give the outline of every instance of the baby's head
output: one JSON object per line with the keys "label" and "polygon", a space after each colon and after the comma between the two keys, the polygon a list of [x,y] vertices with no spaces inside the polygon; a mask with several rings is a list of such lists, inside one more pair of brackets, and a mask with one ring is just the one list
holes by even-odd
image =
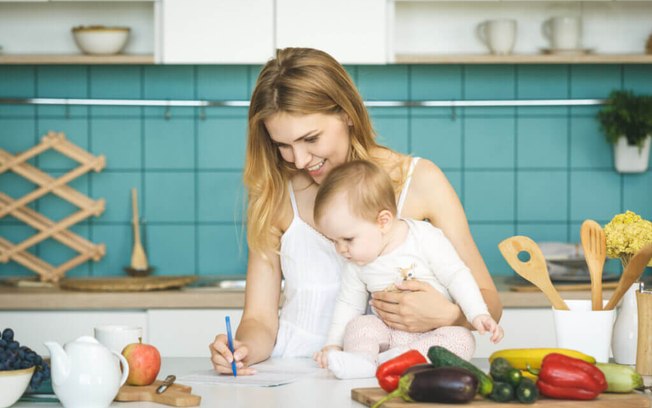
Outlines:
{"label": "baby's head", "polygon": [[382,252],[387,243],[383,236],[393,227],[397,211],[393,186],[389,177],[383,170],[371,162],[358,160],[345,163],[332,170],[320,185],[315,201],[314,218],[317,228],[327,237],[335,243],[337,251],[343,256],[356,264],[363,265],[375,260]]}

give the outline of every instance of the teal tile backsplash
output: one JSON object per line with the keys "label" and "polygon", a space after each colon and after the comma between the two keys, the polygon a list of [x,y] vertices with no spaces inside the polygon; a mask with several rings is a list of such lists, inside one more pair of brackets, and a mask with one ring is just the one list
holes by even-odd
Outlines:
{"label": "teal tile backsplash", "polygon": [[[144,242],[151,263],[161,275],[193,274],[205,276],[242,274],[246,271],[245,195],[241,180],[247,123],[247,108],[221,108],[0,105],[0,147],[15,154],[30,148],[49,130],[63,131],[70,140],[93,153],[106,155],[107,165],[103,172],[84,175],[70,185],[96,199],[106,199],[106,212],[72,228],[81,235],[108,248],[102,261],[86,263],[69,272],[68,276],[120,276],[130,260],[132,244],[130,188],[137,187],[144,226]],[[630,209],[652,220],[652,172],[624,176],[612,170],[612,153],[595,119],[596,107],[404,108],[370,108],[379,140],[397,150],[430,159],[442,168],[465,206],[472,233],[493,275],[512,274],[497,248],[497,243],[510,235],[523,234],[538,240],[578,241],[581,221],[591,217],[604,224],[616,213]],[[652,65],[395,65],[387,66],[346,66],[367,100],[514,99],[603,98],[616,87],[652,94]],[[0,97],[100,98],[127,99],[248,99],[260,70],[260,66],[4,66],[0,66]],[[74,162],[50,152],[29,161],[55,177],[72,170]],[[76,208],[56,197],[48,195],[30,206],[58,221]],[[0,237],[19,243],[35,232],[12,217],[0,219]],[[0,175],[0,191],[15,198],[25,195],[35,186],[10,172]],[[51,239],[30,251],[58,265],[74,253]],[[31,275],[24,267],[12,262],[0,265],[0,276]]]}

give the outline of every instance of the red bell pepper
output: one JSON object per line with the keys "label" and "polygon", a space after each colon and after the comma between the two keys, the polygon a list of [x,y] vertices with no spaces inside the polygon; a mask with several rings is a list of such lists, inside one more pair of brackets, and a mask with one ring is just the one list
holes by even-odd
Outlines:
{"label": "red bell pepper", "polygon": [[537,382],[537,386],[541,394],[547,397],[559,399],[567,399],[588,400],[595,399],[599,394],[607,389],[607,383],[604,374],[594,365],[578,359],[556,353],[550,353],[543,359],[541,368]]}
{"label": "red bell pepper", "polygon": [[396,357],[385,362],[378,367],[376,373],[376,377],[382,389],[389,393],[393,391],[398,387],[398,383],[401,376],[407,369],[415,365],[420,364],[427,363],[426,359],[418,350],[410,350]]}

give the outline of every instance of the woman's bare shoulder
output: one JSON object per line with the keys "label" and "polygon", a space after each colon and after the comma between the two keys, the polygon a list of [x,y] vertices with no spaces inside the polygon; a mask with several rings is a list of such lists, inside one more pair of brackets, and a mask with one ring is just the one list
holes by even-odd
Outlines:
{"label": "woman's bare shoulder", "polygon": [[435,164],[431,161],[426,159],[420,159],[415,168],[412,178],[408,200],[413,211],[418,212],[418,219],[428,219],[434,222],[439,218],[438,215],[451,213],[449,211],[459,205],[459,199],[455,191],[443,171]]}
{"label": "woman's bare shoulder", "polygon": [[450,184],[444,172],[433,162],[427,159],[421,158],[418,162],[415,168],[412,182],[415,186],[426,189],[434,189],[447,188]]}

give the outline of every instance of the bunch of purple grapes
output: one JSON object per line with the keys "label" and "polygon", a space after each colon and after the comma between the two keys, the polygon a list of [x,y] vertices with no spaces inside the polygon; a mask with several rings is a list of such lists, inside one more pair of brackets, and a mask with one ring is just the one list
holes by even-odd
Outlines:
{"label": "bunch of purple grapes", "polygon": [[2,331],[0,338],[0,371],[26,369],[34,366],[35,370],[30,382],[30,388],[35,391],[42,383],[50,378],[50,368],[47,362],[38,354],[26,346],[21,346],[19,342],[14,339],[14,332],[11,328],[7,328]]}

